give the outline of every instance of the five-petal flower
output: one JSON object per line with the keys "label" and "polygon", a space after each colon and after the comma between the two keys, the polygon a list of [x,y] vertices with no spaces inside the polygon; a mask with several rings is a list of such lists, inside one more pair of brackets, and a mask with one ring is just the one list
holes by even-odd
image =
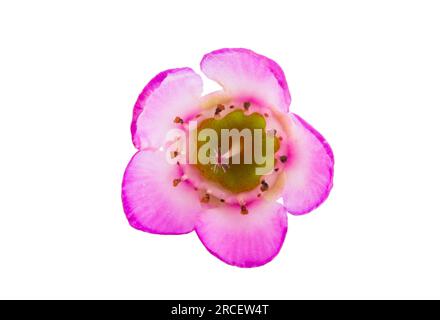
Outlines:
{"label": "five-petal flower", "polygon": [[[287,230],[287,212],[296,215],[308,213],[322,203],[327,197],[332,187],[334,158],[330,146],[322,136],[300,117],[289,112],[291,99],[284,73],[274,61],[246,49],[221,49],[205,55],[201,61],[201,70],[206,76],[220,84],[224,89],[202,97],[202,79],[190,68],[171,69],[160,73],[149,82],[140,95],[135,105],[131,127],[133,142],[138,151],[128,165],[123,179],[122,196],[124,209],[129,222],[136,229],[158,234],[183,234],[195,231],[209,252],[226,263],[241,267],[253,267],[263,265],[270,261],[277,255],[283,244]],[[275,169],[266,175],[256,175],[250,172],[257,166],[254,162],[246,166],[238,164],[214,166],[195,165],[190,163],[167,161],[166,154],[170,145],[167,133],[174,129],[187,130],[189,121],[196,121],[203,126],[213,129],[258,127],[276,133]],[[181,156],[182,150],[176,150],[174,156]],[[220,158],[229,156],[219,151]],[[282,197],[283,205],[275,201]]]}

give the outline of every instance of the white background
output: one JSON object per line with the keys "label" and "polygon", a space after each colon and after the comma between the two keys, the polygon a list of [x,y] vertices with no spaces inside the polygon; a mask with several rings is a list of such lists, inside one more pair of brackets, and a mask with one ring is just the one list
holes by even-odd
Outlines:
{"label": "white background", "polygon": [[[0,1],[0,298],[291,298],[440,298],[440,208],[439,204],[440,158],[439,148],[440,126],[440,9],[438,1],[185,1]],[[228,266],[211,256],[193,233],[185,236],[160,236],[143,233],[130,228],[123,213],[120,197],[121,180],[126,164],[134,153],[129,130],[132,107],[143,86],[157,73],[168,68],[186,66],[199,70],[198,64],[203,54],[224,47],[247,47],[278,61],[286,73],[293,99],[292,108],[325,135],[333,148],[336,158],[335,187],[326,203],[310,215],[289,218],[289,231],[282,251],[272,263],[258,269],[241,269]],[[212,83],[206,83],[206,92],[216,88]]]}

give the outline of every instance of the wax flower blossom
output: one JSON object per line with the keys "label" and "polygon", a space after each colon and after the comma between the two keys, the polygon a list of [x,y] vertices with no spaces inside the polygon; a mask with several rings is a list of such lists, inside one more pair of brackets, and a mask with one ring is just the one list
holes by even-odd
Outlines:
{"label": "wax flower blossom", "polygon": [[298,115],[289,112],[291,98],[283,71],[275,62],[248,49],[220,49],[206,54],[201,61],[201,72],[222,86],[222,90],[202,96],[202,78],[190,68],[171,69],[160,73],[147,84],[135,104],[131,128],[133,143],[138,150],[129,163],[123,177],[122,196],[124,210],[131,226],[142,231],[158,234],[184,234],[195,231],[203,244],[211,254],[228,264],[240,267],[254,267],[266,264],[279,253],[287,233],[287,214],[302,215],[316,208],[327,198],[332,187],[334,159],[330,146],[322,136]]}

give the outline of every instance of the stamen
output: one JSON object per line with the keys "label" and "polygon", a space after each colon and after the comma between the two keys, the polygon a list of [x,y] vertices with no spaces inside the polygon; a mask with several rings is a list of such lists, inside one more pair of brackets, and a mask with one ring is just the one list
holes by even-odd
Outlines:
{"label": "stamen", "polygon": [[285,163],[287,160],[288,159],[287,156],[284,155],[280,157],[280,161],[283,163]]}
{"label": "stamen", "polygon": [[175,123],[183,124],[184,122],[182,118],[176,116],[174,120],[174,124]]}
{"label": "stamen", "polygon": [[203,203],[208,203],[210,200],[210,196],[207,192],[202,198],[200,201]]}
{"label": "stamen", "polygon": [[249,213],[249,212],[245,205],[242,205],[241,208],[241,214],[246,215]]}
{"label": "stamen", "polygon": [[220,200],[223,204],[225,201],[224,199],[220,199]]}
{"label": "stamen", "polygon": [[174,151],[172,152],[171,153],[171,157],[172,159],[176,158],[179,154],[178,151]]}
{"label": "stamen", "polygon": [[279,168],[275,168],[274,171],[277,172],[279,171]]}
{"label": "stamen", "polygon": [[245,110],[247,111],[247,109],[248,111],[251,105],[251,103],[249,102],[244,102],[244,106],[243,104]]}
{"label": "stamen", "polygon": [[179,186],[178,185],[181,181],[181,179],[174,179],[173,182],[173,186],[175,187]]}
{"label": "stamen", "polygon": [[269,114],[268,113],[264,113],[264,114],[265,117],[269,117]]}
{"label": "stamen", "polygon": [[220,114],[224,109],[225,111],[225,106],[221,104],[220,104],[218,105],[217,106],[217,107],[215,111],[215,115],[216,115]]}
{"label": "stamen", "polygon": [[230,109],[232,109],[236,106],[232,105],[231,104]]}
{"label": "stamen", "polygon": [[263,180],[262,179],[261,184],[260,190],[263,192],[267,191],[269,188],[269,186],[265,180]]}

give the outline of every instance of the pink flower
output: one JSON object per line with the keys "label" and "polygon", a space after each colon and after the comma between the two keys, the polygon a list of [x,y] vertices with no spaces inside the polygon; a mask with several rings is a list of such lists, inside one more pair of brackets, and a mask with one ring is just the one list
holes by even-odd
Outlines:
{"label": "pink flower", "polygon": [[[201,70],[209,78],[220,84],[223,90],[202,96],[202,79],[191,68],[171,69],[160,73],[147,84],[135,104],[131,128],[133,143],[138,150],[128,165],[123,179],[122,196],[124,210],[131,226],[142,231],[158,234],[183,234],[195,231],[207,250],[221,260],[231,265],[242,267],[254,267],[266,264],[279,253],[287,233],[287,213],[302,215],[316,208],[327,198],[332,187],[334,159],[331,148],[324,138],[303,119],[289,111],[291,98],[283,71],[274,61],[246,49],[221,49],[205,55],[201,62]],[[197,121],[200,129],[263,128],[266,140],[270,131],[275,135],[274,169],[263,175],[258,175],[252,170],[259,166],[254,161],[250,164],[201,165],[187,162],[190,153],[182,150],[188,143],[187,139],[179,148],[172,144],[167,133],[174,128],[188,133],[190,121]],[[180,160],[171,163],[167,155]],[[283,205],[276,201],[282,197]],[[242,142],[238,149],[243,148]]]}

